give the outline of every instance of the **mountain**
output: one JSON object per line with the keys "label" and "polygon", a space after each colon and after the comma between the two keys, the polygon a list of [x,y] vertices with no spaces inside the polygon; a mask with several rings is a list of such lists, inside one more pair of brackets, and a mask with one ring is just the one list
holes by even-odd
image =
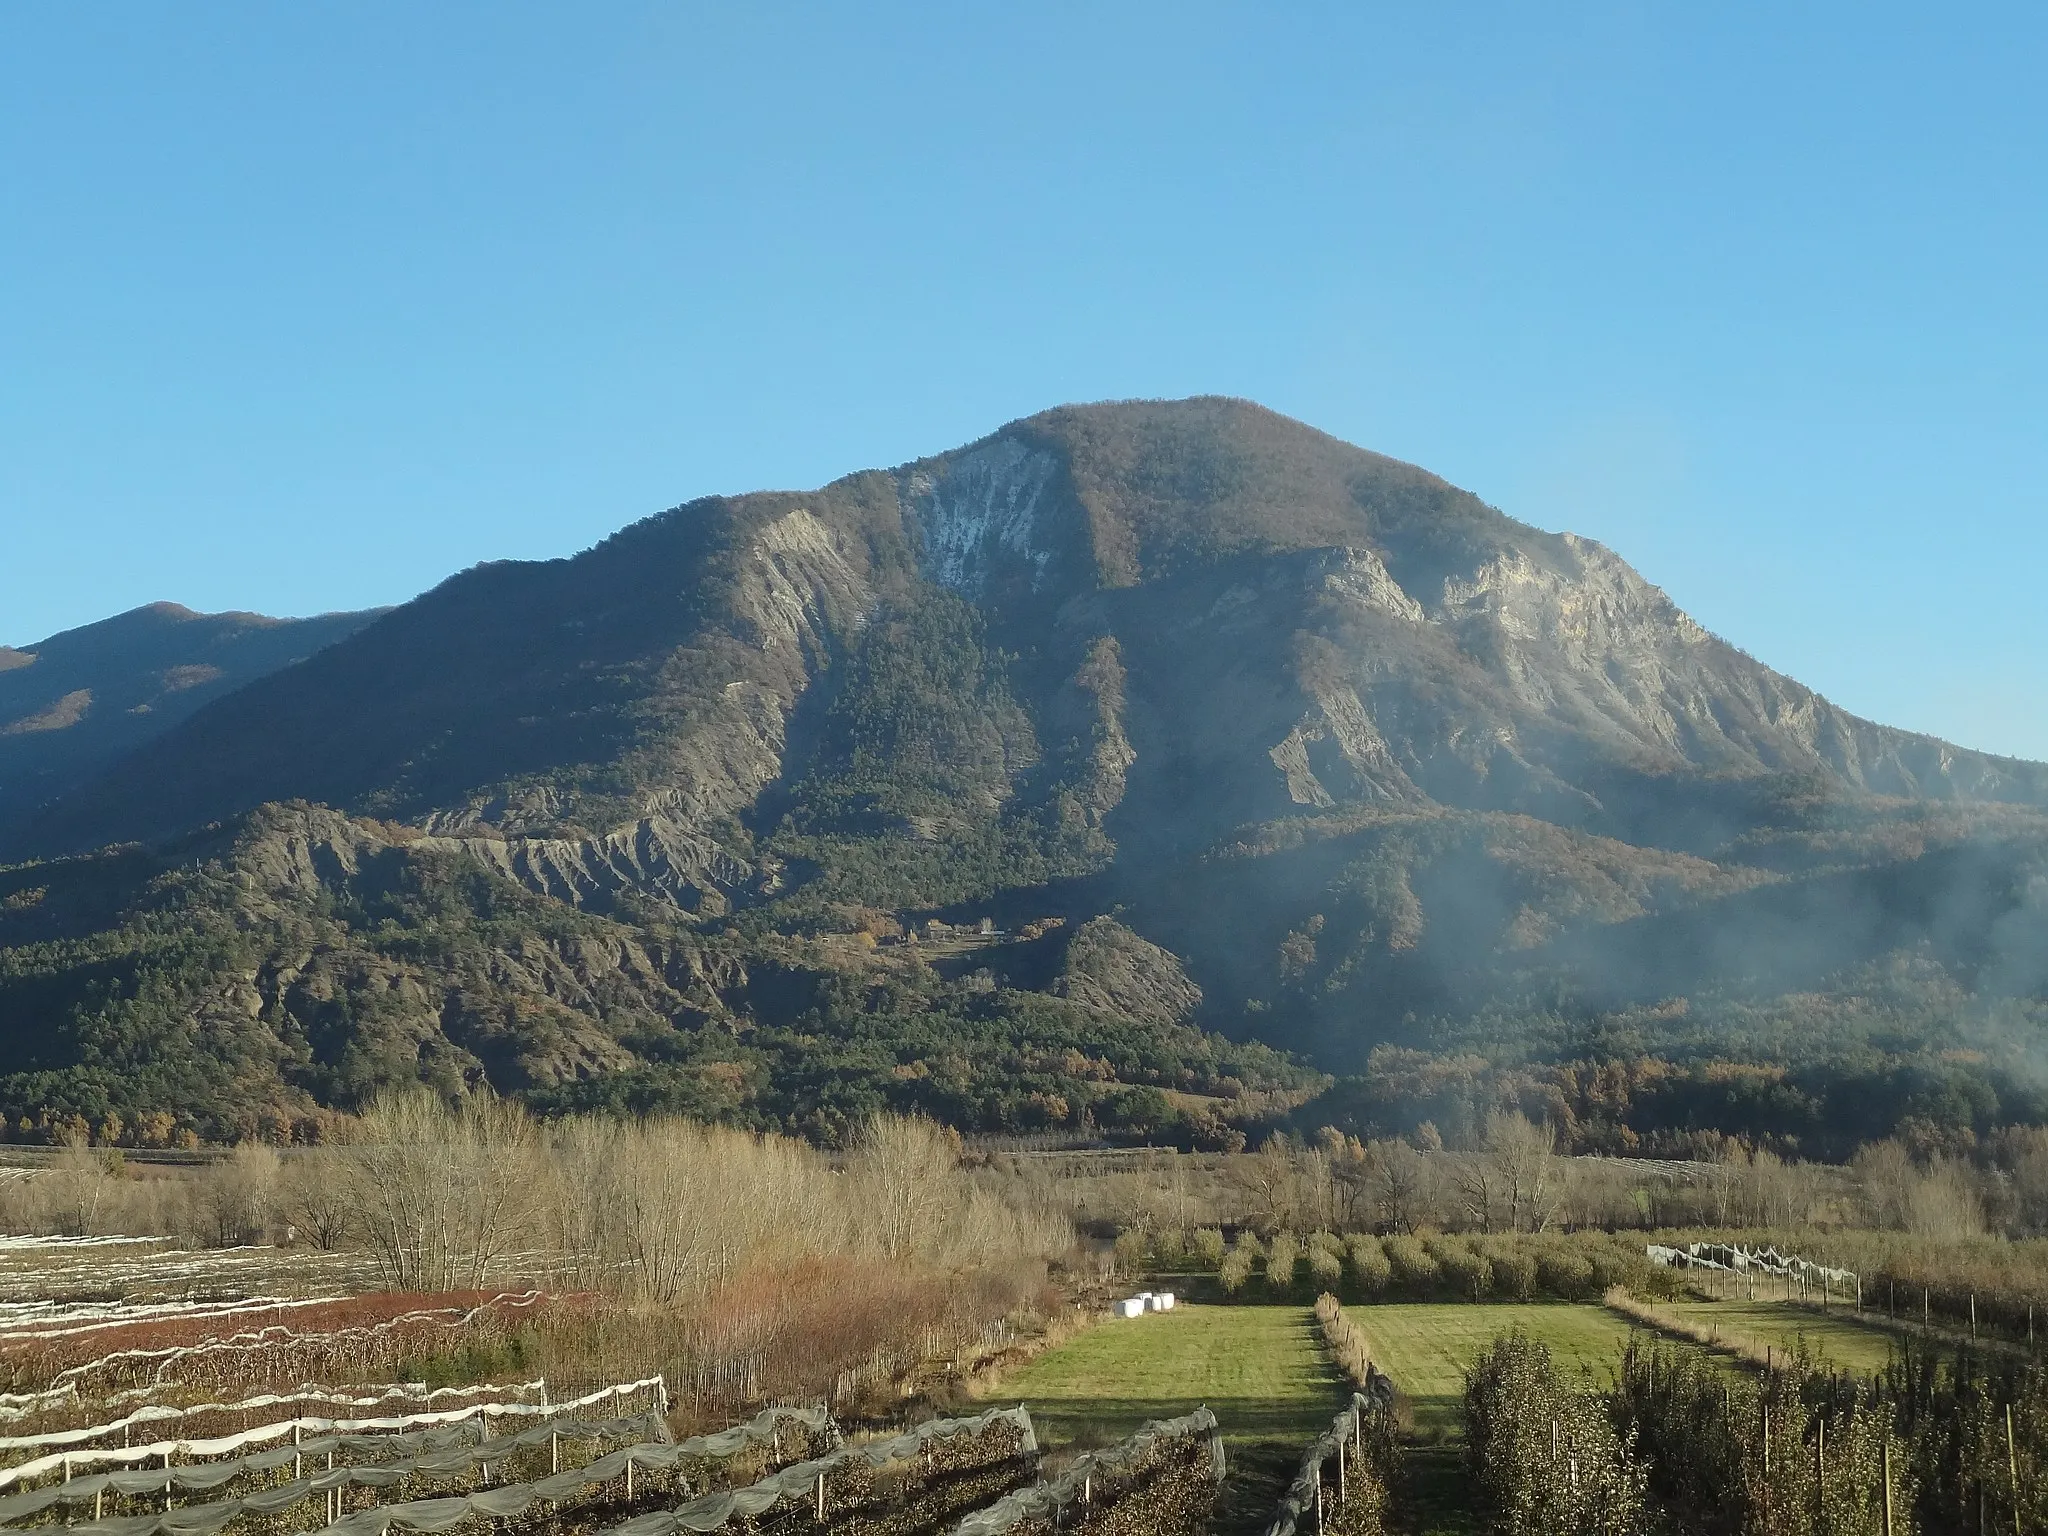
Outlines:
{"label": "mountain", "polygon": [[[1811,1149],[1899,1129],[1951,1139],[2039,1115],[2048,894],[2048,769],[1862,721],[1706,632],[1603,546],[1523,525],[1437,478],[1237,400],[1066,406],[959,450],[807,492],[706,498],[643,521],[569,560],[477,566],[306,659],[227,693],[102,772],[71,782],[9,841],[18,865],[0,889],[0,1019],[50,1018],[33,1050],[0,1048],[0,1101],[11,1116],[142,1111],[111,1063],[234,1059],[238,1100],[205,1128],[352,1104],[391,1079],[488,1080],[546,1103],[670,1104],[834,1137],[866,1106],[924,1107],[980,1129],[1114,1128],[1216,1142],[1288,1111],[1381,1129],[1459,1130],[1502,1101],[1549,1113],[1580,1146],[1700,1150],[1725,1134]],[[906,944],[897,935],[929,919],[988,919],[1002,934]],[[1291,1051],[1341,1080],[1303,1109],[1317,1079],[1251,1042]]]}
{"label": "mountain", "polygon": [[295,621],[245,613],[199,614],[173,603],[157,603],[18,648],[0,646],[0,828],[17,826],[63,789],[94,777],[124,754],[175,726],[206,704],[267,673],[277,671],[358,630],[381,612],[339,613]]}

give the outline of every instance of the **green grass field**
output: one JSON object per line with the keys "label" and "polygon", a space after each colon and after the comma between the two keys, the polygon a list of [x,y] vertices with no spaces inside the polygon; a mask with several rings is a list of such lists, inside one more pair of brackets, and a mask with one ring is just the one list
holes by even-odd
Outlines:
{"label": "green grass field", "polygon": [[1410,1446],[1403,1459],[1404,1480],[1397,1492],[1406,1528],[1422,1533],[1466,1533],[1476,1529],[1470,1486],[1460,1463],[1461,1413],[1465,1369],[1499,1334],[1519,1329],[1548,1346],[1555,1361],[1567,1371],[1586,1370],[1595,1388],[1606,1387],[1631,1328],[1627,1321],[1602,1307],[1582,1304],[1370,1304],[1346,1307],[1347,1316],[1364,1332],[1374,1359],[1393,1380],[1412,1411],[1414,1435],[1424,1443]]}
{"label": "green grass field", "polygon": [[1345,1401],[1344,1389],[1327,1361],[1312,1314],[1305,1306],[1179,1306],[1171,1312],[1101,1322],[1063,1345],[1042,1354],[1004,1382],[996,1396],[1025,1401],[1046,1444],[1105,1444],[1127,1435],[1147,1419],[1176,1416],[1203,1404],[1215,1411],[1228,1441],[1308,1440],[1321,1430]]}
{"label": "green grass field", "polygon": [[1043,1443],[1056,1450],[1108,1444],[1129,1434],[1146,1420],[1176,1416],[1205,1404],[1217,1414],[1232,1471],[1210,1529],[1213,1536],[1251,1536],[1263,1528],[1308,1442],[1322,1431],[1349,1395],[1330,1364],[1311,1311],[1299,1305],[1180,1305],[1171,1312],[1102,1322],[1034,1360],[1004,1382],[991,1397],[1025,1402]]}
{"label": "green grass field", "polygon": [[1744,1340],[1790,1353],[1803,1342],[1809,1352],[1840,1367],[1865,1372],[1883,1369],[1894,1348],[1893,1337],[1882,1325],[1857,1321],[1846,1311],[1821,1312],[1807,1307],[1778,1302],[1716,1301],[1675,1304],[1671,1309],[1694,1323],[1712,1327],[1732,1340]]}
{"label": "green grass field", "polygon": [[1600,1306],[1556,1304],[1456,1304],[1362,1305],[1346,1307],[1347,1314],[1366,1335],[1373,1357],[1413,1406],[1415,1433],[1426,1438],[1457,1434],[1466,1367],[1498,1335],[1518,1328],[1550,1348],[1553,1357],[1566,1371],[1589,1370],[1595,1387],[1605,1388],[1631,1328],[1626,1320]]}

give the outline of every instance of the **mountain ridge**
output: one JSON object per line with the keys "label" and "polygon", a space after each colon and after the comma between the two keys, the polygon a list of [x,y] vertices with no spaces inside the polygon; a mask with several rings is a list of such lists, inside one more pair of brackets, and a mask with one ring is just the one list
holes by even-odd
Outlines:
{"label": "mountain ridge", "polygon": [[385,610],[325,614],[297,620],[238,611],[205,615],[179,604],[159,601],[16,648],[0,646],[0,836],[36,812],[44,801],[110,764],[245,682],[293,663],[361,628]]}
{"label": "mountain ridge", "polygon": [[[474,960],[418,962],[395,996],[386,959],[353,960],[350,1026],[398,1010],[416,1061],[462,1059],[501,1089],[592,1103],[634,1093],[834,1135],[857,1102],[925,1108],[990,1128],[1110,1123],[1214,1144],[1300,1091],[1299,1068],[1259,1057],[1224,1095],[1180,1083],[1174,1052],[1223,1061],[1215,1035],[1297,1050],[1370,1088],[1381,1052],[1486,1049],[1459,1115],[1491,1096],[1553,1109],[1597,1144],[1722,1133],[1717,1117],[1783,1143],[1846,1134],[1845,1062],[1887,1060],[1901,1083],[1962,1071],[1971,1128],[2032,1110],[2042,983],[2027,959],[2048,908],[2048,768],[1865,722],[1705,631],[1604,545],[1527,527],[1439,478],[1237,400],[1060,406],[957,449],[805,491],[702,498],[632,524],[572,558],[473,567],[291,667],[236,688],[48,807],[10,846],[32,860],[3,902],[72,881],[93,847],[265,834],[280,804],[328,807],[408,892],[379,921]],[[611,923],[641,946],[721,949],[758,978],[711,1009],[624,980],[576,995],[524,963],[499,907],[537,923]],[[1777,1109],[1642,1108],[1574,1100],[1567,1060],[1627,1038],[1638,1056],[1710,1074],[1719,1056],[1821,1075]],[[942,1048],[919,1018],[1046,1033],[1095,1060],[1079,1029],[1165,1029],[1114,1004],[1137,995],[1195,998],[1172,1043],[1132,1044],[1107,1072],[978,1065],[971,1095],[931,1098]],[[110,906],[0,908],[0,959],[55,941],[158,976],[134,887]],[[354,1075],[317,1061],[298,993],[258,989],[256,1014],[297,1110],[355,1102],[403,1068],[404,1051]],[[880,1035],[808,1089],[840,1118],[806,1119],[801,1051],[748,1052],[730,1093],[665,1069],[721,1039],[802,1037]],[[511,976],[493,1009],[570,1010],[526,1056],[469,1050],[471,974]],[[1136,993],[1047,980],[1043,933],[1078,933],[1115,921],[1116,972],[1155,977]],[[67,980],[85,971],[45,949],[14,963],[70,1020],[33,1072],[63,1076],[63,1042],[116,1026]],[[367,911],[345,856],[288,900],[341,953],[386,944],[322,913]],[[996,944],[975,964],[906,951],[905,929],[976,914],[1041,937]],[[241,889],[247,856],[210,853],[204,925],[275,929]],[[222,967],[179,970],[152,1030],[234,992]],[[1779,1024],[1812,996],[1832,1012],[1818,1066]],[[1348,1088],[1357,1114],[1399,1120],[1394,1099]],[[1977,1064],[1941,1065],[1967,1035]]]}
{"label": "mountain ridge", "polygon": [[[1234,556],[1320,558],[1315,597],[1353,626],[1408,620],[1446,640],[1444,662],[1466,655],[1463,684],[1556,680],[1529,653],[1539,648],[1578,653],[1565,696],[1537,702],[1599,738],[1620,767],[1717,772],[1823,772],[1860,791],[2048,803],[2048,770],[1860,720],[1705,632],[1611,552],[1590,540],[1530,530],[1421,470],[1359,450],[1238,401],[1175,402],[1215,435],[1214,418],[1281,430],[1287,447],[1311,447],[1311,466],[1258,497],[1256,474],[1283,455],[1254,430],[1235,456],[1215,451],[1166,486],[1127,467],[1153,451],[1148,442],[1064,467],[1048,455],[1106,417],[1136,411],[1143,427],[1177,412],[1155,404],[1062,408],[1021,420],[960,451],[847,477],[815,492],[705,498],[632,525],[567,561],[504,562],[461,573],[399,610],[386,648],[359,636],[368,672],[426,638],[405,622],[427,604],[446,609],[433,641],[446,648],[459,625],[531,646],[537,629],[519,617],[522,600],[554,574],[583,576],[564,628],[617,619],[603,569],[634,560],[697,579],[669,615],[665,589],[640,596],[648,653],[606,657],[613,683],[631,689],[639,672],[702,658],[739,634],[771,663],[762,679],[731,665],[724,680],[755,705],[751,719],[696,699],[733,737],[772,757],[784,716],[817,669],[870,607],[915,573],[989,611],[999,635],[1009,606],[1048,585],[1060,626],[1089,622],[1122,591],[1211,575]],[[1397,795],[1413,791],[1412,774],[1386,766],[1366,708],[1336,693],[1311,699],[1289,760],[1323,742],[1368,784]],[[259,782],[149,823],[60,812],[43,849],[156,834],[302,791],[303,783]],[[367,790],[331,770],[312,798],[406,811],[405,763],[363,770],[388,780]],[[723,791],[688,783],[657,786],[695,815],[728,813],[773,772],[763,757]],[[106,799],[145,803],[182,764],[161,756],[117,783]],[[1643,675],[1643,635],[1662,629],[1666,654],[1649,660],[1682,670],[1677,701],[1656,697],[1662,678]],[[423,792],[471,794],[477,820],[502,822],[476,799],[488,781]],[[312,678],[266,690],[262,706],[279,710]],[[501,716],[494,763],[520,759]],[[1293,763],[1293,789],[1316,799],[1313,772]],[[1390,554],[1382,536],[1421,528],[1423,537]],[[636,815],[587,829],[601,838],[626,830]],[[544,794],[524,821],[546,827],[551,803]],[[1241,587],[1211,594],[1213,603],[1253,597]],[[513,622],[490,625],[487,609],[511,610]],[[693,628],[690,602],[713,605]],[[338,670],[351,649],[322,660]]]}

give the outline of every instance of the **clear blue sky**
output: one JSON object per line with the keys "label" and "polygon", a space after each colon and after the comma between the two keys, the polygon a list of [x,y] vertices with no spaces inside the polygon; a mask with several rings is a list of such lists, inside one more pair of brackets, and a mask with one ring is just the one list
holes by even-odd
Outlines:
{"label": "clear blue sky", "polygon": [[1710,627],[1862,713],[1995,750],[2048,758],[2048,164],[2048,14],[2037,7],[1140,5],[23,4],[0,8],[0,642],[22,643],[151,599],[290,614],[398,601],[478,559],[568,554],[632,519],[705,492],[798,486],[951,446],[1061,400],[1216,392],[1247,396],[1443,474],[1525,520],[1606,540]]}

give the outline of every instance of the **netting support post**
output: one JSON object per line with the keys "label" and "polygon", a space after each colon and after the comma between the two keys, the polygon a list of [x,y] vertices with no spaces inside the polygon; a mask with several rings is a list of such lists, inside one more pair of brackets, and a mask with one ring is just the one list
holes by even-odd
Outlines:
{"label": "netting support post", "polygon": [[560,1473],[559,1431],[551,1431],[550,1438],[551,1466],[551,1473]]}
{"label": "netting support post", "polygon": [[816,1509],[815,1518],[818,1523],[822,1524],[825,1517],[826,1495],[826,1480],[825,1475],[822,1471],[818,1476],[816,1486]]}
{"label": "netting support post", "polygon": [[629,1453],[625,1469],[625,1491],[626,1497],[629,1502],[634,1498],[634,1462]]}
{"label": "netting support post", "polygon": [[2018,1482],[2012,1406],[2009,1401],[2005,1406],[2005,1435],[2008,1453],[2009,1477],[2013,1508],[2013,1522],[2014,1536],[2020,1536],[2021,1530],[2020,1497]]}

